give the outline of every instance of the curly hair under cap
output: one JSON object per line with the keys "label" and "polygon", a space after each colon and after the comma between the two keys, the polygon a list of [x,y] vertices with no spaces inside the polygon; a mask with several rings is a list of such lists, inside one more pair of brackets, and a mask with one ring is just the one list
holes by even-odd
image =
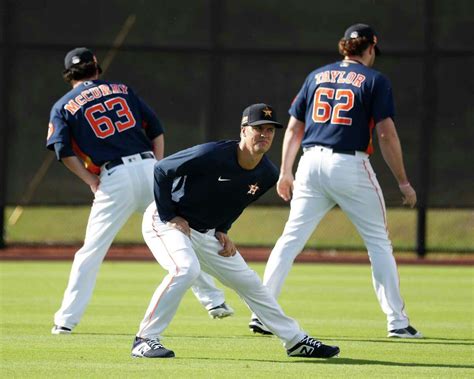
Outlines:
{"label": "curly hair under cap", "polygon": [[71,83],[72,81],[76,81],[90,78],[94,76],[98,70],[99,74],[101,74],[102,70],[99,64],[95,62],[86,62],[79,64],[75,65],[70,68],[63,71],[63,78],[67,83]]}
{"label": "curly hair under cap", "polygon": [[359,38],[345,39],[343,38],[339,41],[338,46],[339,53],[344,56],[352,56],[350,55],[362,56],[362,54],[372,43],[365,37],[357,37]]}

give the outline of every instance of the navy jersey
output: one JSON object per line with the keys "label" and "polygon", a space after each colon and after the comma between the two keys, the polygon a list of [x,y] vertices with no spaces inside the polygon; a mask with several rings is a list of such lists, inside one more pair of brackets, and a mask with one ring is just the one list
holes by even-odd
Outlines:
{"label": "navy jersey", "polygon": [[289,113],[298,120],[305,122],[305,131],[301,146],[306,147],[321,145],[343,150],[354,150],[363,151],[369,154],[373,153],[372,137],[374,125],[378,122],[389,117],[394,118],[394,107],[391,83],[384,75],[371,68],[357,62],[340,61],[320,68],[310,73],[292,104]]}
{"label": "navy jersey", "polygon": [[61,144],[63,152],[60,157],[76,155],[83,160],[87,169],[97,175],[100,171],[100,166],[106,162],[125,156],[152,150],[151,140],[163,133],[163,129],[156,115],[128,86],[120,83],[113,83],[100,80],[95,80],[84,82],[75,87],[54,104],[50,116],[47,144],[48,149],[53,150],[56,143]]}
{"label": "navy jersey", "polygon": [[238,141],[221,141],[202,144],[176,153],[160,161],[155,164],[155,174],[154,194],[160,219],[165,223],[176,216],[180,216],[187,220],[191,228],[198,230],[210,229],[214,228],[218,231],[227,232],[233,223],[247,206],[259,198],[277,182],[279,173],[275,165],[265,156],[254,169],[250,170],[243,169],[238,163],[237,157]]}

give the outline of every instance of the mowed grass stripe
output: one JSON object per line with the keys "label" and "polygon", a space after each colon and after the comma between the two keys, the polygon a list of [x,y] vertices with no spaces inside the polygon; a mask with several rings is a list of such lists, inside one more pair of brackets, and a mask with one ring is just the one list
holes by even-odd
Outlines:
{"label": "mowed grass stripe", "polygon": [[[169,360],[131,359],[130,354],[131,341],[153,292],[165,273],[157,263],[132,263],[106,262],[102,267],[92,301],[74,336],[53,336],[49,334],[53,315],[59,305],[69,272],[70,262],[1,262],[1,371],[3,377],[54,378],[67,377],[90,378],[168,377],[175,378],[229,378],[390,377],[423,377],[468,378],[474,375],[473,350],[473,269],[468,267],[433,267],[403,266],[399,268],[403,295],[413,324],[427,336],[425,340],[407,341],[386,339],[385,317],[380,310],[372,288],[369,266],[331,265],[295,265],[285,285],[280,301],[287,314],[297,319],[305,330],[326,342],[340,345],[341,353],[339,358],[326,361],[318,360],[289,359],[278,338],[252,335],[247,328],[250,312],[232,290],[225,289],[227,301],[236,309],[235,317],[223,320],[211,320],[190,291],[186,294],[175,318],[163,336],[163,344],[175,351],[177,358]],[[251,265],[261,276],[264,267],[261,263]]]}

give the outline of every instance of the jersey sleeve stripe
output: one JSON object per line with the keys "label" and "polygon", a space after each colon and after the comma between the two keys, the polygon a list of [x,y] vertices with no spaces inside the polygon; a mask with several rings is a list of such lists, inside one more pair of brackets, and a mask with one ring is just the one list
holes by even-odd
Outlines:
{"label": "jersey sleeve stripe", "polygon": [[373,142],[373,134],[375,127],[375,121],[373,117],[369,120],[369,142],[365,151],[368,155],[372,155],[374,151]]}
{"label": "jersey sleeve stripe", "polygon": [[79,147],[75,140],[72,138],[71,140],[74,153],[82,160],[86,169],[92,173],[98,175],[100,174],[100,167],[95,164],[94,163],[91,158],[91,157],[84,153]]}

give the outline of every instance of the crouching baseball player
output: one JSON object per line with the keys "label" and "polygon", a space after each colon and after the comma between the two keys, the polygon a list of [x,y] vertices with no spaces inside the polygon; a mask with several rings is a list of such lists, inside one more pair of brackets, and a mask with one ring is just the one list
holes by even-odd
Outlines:
{"label": "crouching baseball player", "polygon": [[301,330],[297,322],[285,315],[275,299],[263,285],[258,275],[250,269],[227,234],[232,224],[249,204],[255,201],[274,185],[278,178],[278,169],[264,154],[270,149],[276,128],[282,128],[281,124],[277,122],[272,108],[265,104],[254,104],[244,109],[239,140],[212,142],[196,146],[179,152],[156,163],[154,171],[154,191],[155,201],[146,210],[143,221],[143,234],[147,244],[159,263],[168,273],[155,291],[133,343],[132,357],[160,358],[175,357],[174,352],[164,347],[160,342],[160,336],[172,319],[184,294],[203,270],[218,279],[225,285],[235,290],[257,316],[283,343],[289,356],[316,358],[331,358],[339,353],[338,346],[328,346],[309,336]]}

